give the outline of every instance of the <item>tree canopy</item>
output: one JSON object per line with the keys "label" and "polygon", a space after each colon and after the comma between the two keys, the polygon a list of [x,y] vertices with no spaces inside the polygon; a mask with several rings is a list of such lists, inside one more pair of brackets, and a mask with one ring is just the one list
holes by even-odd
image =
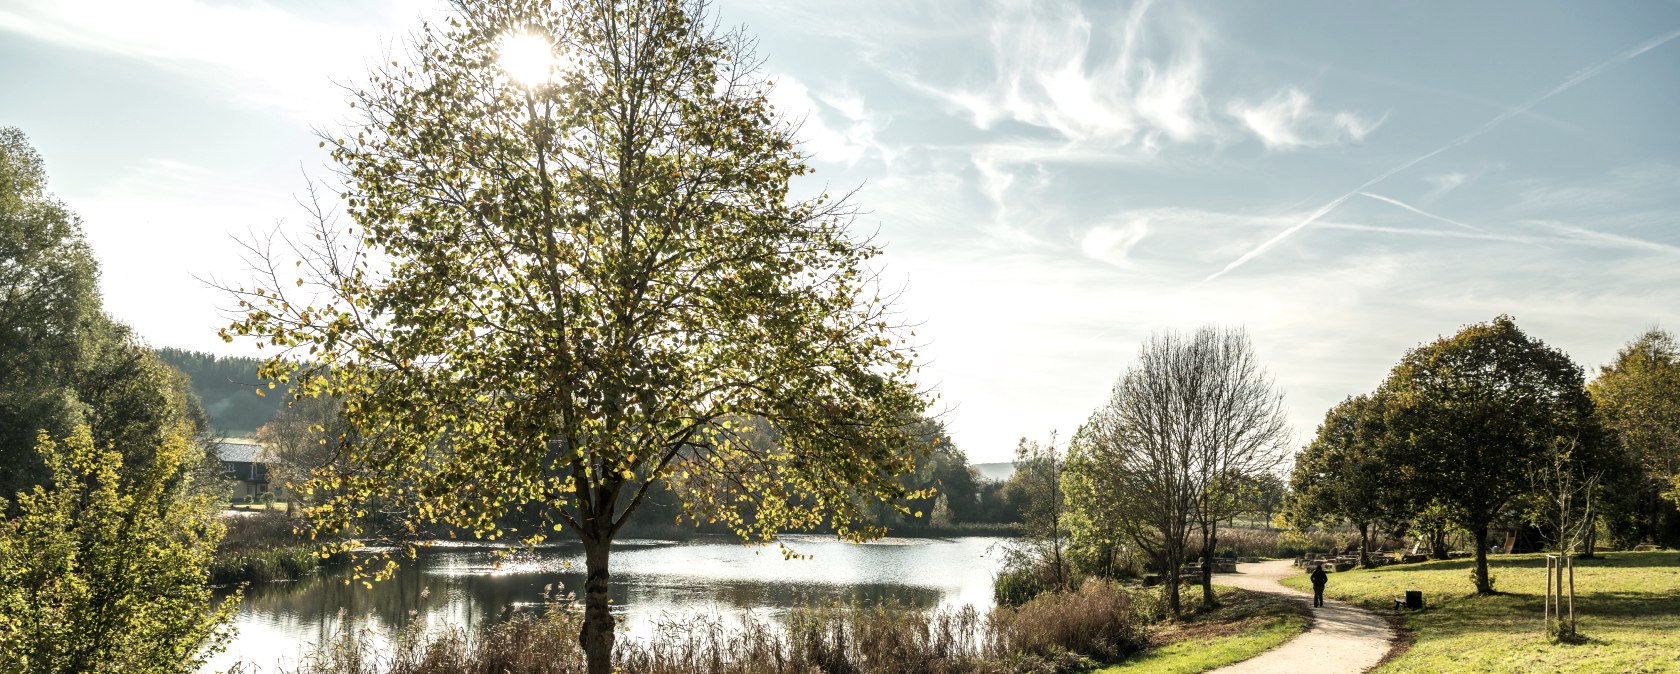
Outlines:
{"label": "tree canopy", "polygon": [[[195,441],[204,429],[204,417],[184,378],[162,361],[124,325],[103,314],[97,288],[98,270],[74,213],[47,192],[45,165],[18,128],[0,128],[0,499],[42,483],[48,478],[46,462],[36,450],[37,435],[44,431],[53,439],[67,438],[77,426],[87,426],[97,447],[115,447],[125,455],[125,472],[139,471],[150,461],[150,451],[181,423],[188,424]],[[201,442],[194,442],[196,457],[183,463],[183,470],[204,470]]]}
{"label": "tree canopy", "polygon": [[1349,397],[1329,410],[1314,439],[1297,454],[1290,482],[1292,497],[1288,514],[1293,525],[1299,528],[1317,524],[1328,525],[1352,524],[1361,534],[1361,563],[1369,565],[1369,546],[1371,527],[1382,524],[1397,524],[1406,517],[1406,506],[1396,488],[1402,477],[1401,468],[1383,454],[1383,404],[1381,399],[1362,395]]}
{"label": "tree canopy", "polygon": [[1653,329],[1619,351],[1615,360],[1603,368],[1599,376],[1588,387],[1604,425],[1618,443],[1652,476],[1665,484],[1665,497],[1680,505],[1680,346],[1670,333]]}
{"label": "tree canopy", "polygon": [[1583,371],[1567,355],[1524,333],[1510,316],[1499,316],[1489,322],[1469,325],[1456,334],[1412,349],[1394,368],[1378,394],[1384,399],[1386,449],[1413,477],[1403,487],[1421,500],[1442,504],[1453,521],[1476,537],[1475,580],[1479,594],[1494,592],[1486,564],[1488,527],[1510,502],[1531,488],[1531,479],[1551,458],[1553,449],[1561,438],[1596,443],[1591,401],[1585,392]]}
{"label": "tree canopy", "polygon": [[[343,179],[345,228],[322,208],[317,213],[318,246],[299,245],[297,266],[261,241],[253,244],[263,276],[240,296],[246,313],[229,331],[281,349],[263,374],[287,379],[301,395],[340,398],[345,420],[365,442],[347,444],[317,485],[338,495],[310,510],[324,527],[344,526],[374,498],[410,525],[441,521],[487,538],[541,539],[552,531],[501,529],[499,518],[514,509],[535,507],[550,527],[581,539],[587,551],[585,644],[593,672],[604,672],[613,638],[607,595],[609,545],[655,483],[671,481],[691,519],[722,522],[750,540],[769,540],[779,531],[826,525],[854,540],[881,533],[862,522],[866,504],[916,496],[893,476],[915,469],[916,446],[903,429],[927,404],[912,381],[914,354],[873,278],[878,247],[849,233],[851,209],[844,200],[792,198],[789,182],[809,172],[792,126],[776,115],[746,37],[714,30],[701,4],[679,1],[460,1],[443,25],[425,25],[408,48],[409,61],[379,70],[351,102],[363,117],[341,137],[327,138]],[[502,60],[504,45],[546,45],[552,62],[510,72]],[[755,419],[774,427],[777,444],[747,443],[738,430]],[[314,365],[287,374],[303,358]]]}

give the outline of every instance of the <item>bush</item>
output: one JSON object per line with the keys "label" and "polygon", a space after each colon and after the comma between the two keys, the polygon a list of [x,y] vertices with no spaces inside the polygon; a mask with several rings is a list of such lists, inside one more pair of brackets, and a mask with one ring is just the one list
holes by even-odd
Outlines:
{"label": "bush", "polygon": [[[223,645],[238,597],[214,603],[204,580],[219,534],[209,497],[192,494],[182,477],[191,448],[184,429],[172,429],[156,447],[128,447],[135,452],[150,450],[150,462],[123,475],[123,456],[114,451],[96,449],[90,430],[82,425],[60,444],[41,434],[38,450],[52,474],[52,482],[18,495],[13,517],[0,520],[0,672],[192,672]],[[0,498],[0,513],[8,504]]]}
{"label": "bush", "polygon": [[1017,609],[999,607],[991,614],[989,631],[1002,641],[994,650],[1010,653],[1024,653],[1050,659],[1064,652],[1105,661],[1117,660],[1142,648],[1147,638],[1128,593],[1114,582],[1090,578],[1075,592],[1043,594]]}
{"label": "bush", "polygon": [[1017,607],[1025,604],[1042,594],[1056,590],[1054,583],[1042,570],[1028,568],[1005,567],[994,580],[994,600],[999,606]]}

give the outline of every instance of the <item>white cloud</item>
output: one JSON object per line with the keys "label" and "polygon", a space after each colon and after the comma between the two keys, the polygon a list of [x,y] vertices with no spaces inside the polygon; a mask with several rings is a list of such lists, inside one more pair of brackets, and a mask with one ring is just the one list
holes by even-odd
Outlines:
{"label": "white cloud", "polygon": [[903,84],[938,98],[968,113],[977,127],[987,130],[1006,120],[1046,129],[1069,142],[1099,144],[1111,149],[1142,146],[1163,137],[1182,142],[1196,139],[1214,132],[1203,103],[1204,71],[1202,28],[1197,20],[1183,13],[1149,12],[1150,2],[1135,3],[1117,26],[1096,25],[1081,6],[1069,1],[1007,3],[983,19],[990,48],[979,63],[980,72],[991,71],[979,83],[928,82],[912,72],[888,72]]}
{"label": "white cloud", "polygon": [[1129,253],[1149,233],[1149,222],[1147,218],[1138,217],[1119,224],[1105,224],[1094,227],[1087,232],[1080,242],[1081,251],[1088,257],[1119,267],[1129,267],[1134,266]]}
{"label": "white cloud", "polygon": [[1382,119],[1372,121],[1350,112],[1325,113],[1314,110],[1309,96],[1299,89],[1290,86],[1265,101],[1257,103],[1234,101],[1227,108],[1229,113],[1240,120],[1267,148],[1284,150],[1349,142],[1358,143],[1382,123]]}
{"label": "white cloud", "polygon": [[[814,95],[807,86],[791,75],[777,74],[767,78],[774,83],[769,92],[769,99],[781,117],[799,125],[799,138],[805,149],[812,153],[817,161],[848,165],[855,164],[872,150],[889,164],[894,154],[875,139],[878,118],[868,111],[861,96],[851,91],[826,92]],[[827,118],[837,113],[844,120],[831,125]],[[826,116],[824,108],[833,113]]]}

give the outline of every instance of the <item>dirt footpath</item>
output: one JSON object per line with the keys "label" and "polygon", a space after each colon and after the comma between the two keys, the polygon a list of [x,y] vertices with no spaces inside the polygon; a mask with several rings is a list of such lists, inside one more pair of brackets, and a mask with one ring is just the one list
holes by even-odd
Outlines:
{"label": "dirt footpath", "polygon": [[[1339,673],[1364,672],[1375,666],[1389,650],[1397,636],[1384,619],[1366,609],[1326,598],[1324,607],[1313,609],[1314,624],[1308,631],[1279,647],[1248,660],[1213,671],[1217,674],[1297,674],[1310,671],[1326,671]],[[1299,598],[1310,603],[1311,594],[1281,585],[1279,580],[1301,573],[1288,559],[1250,564],[1239,564],[1236,574],[1215,574],[1214,583]],[[1335,574],[1330,575],[1330,587],[1335,585]]]}

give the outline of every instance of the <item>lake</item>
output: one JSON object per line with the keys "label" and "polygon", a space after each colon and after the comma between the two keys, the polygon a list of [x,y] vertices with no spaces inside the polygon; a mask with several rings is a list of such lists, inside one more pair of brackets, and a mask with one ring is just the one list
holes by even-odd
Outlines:
{"label": "lake", "polygon": [[[924,608],[972,606],[983,610],[992,607],[991,582],[1001,563],[1004,539],[987,536],[940,539],[894,538],[858,545],[818,536],[787,536],[786,544],[809,559],[785,559],[776,547],[749,547],[722,539],[688,541],[624,540],[615,544],[612,562],[614,612],[623,617],[630,638],[648,638],[658,622],[701,615],[717,616],[734,625],[744,616],[776,622],[795,604],[842,600],[872,603],[889,600]],[[295,666],[302,652],[344,630],[366,631],[377,642],[414,620],[433,630],[454,626],[472,627],[542,606],[546,587],[562,588],[582,596],[583,550],[573,543],[550,546],[502,559],[494,548],[440,544],[405,562],[394,578],[368,588],[343,584],[347,569],[333,569],[298,582],[259,584],[248,589],[235,621],[238,632],[227,651],[210,662],[208,671],[221,671],[241,661],[248,671],[275,672]]]}

